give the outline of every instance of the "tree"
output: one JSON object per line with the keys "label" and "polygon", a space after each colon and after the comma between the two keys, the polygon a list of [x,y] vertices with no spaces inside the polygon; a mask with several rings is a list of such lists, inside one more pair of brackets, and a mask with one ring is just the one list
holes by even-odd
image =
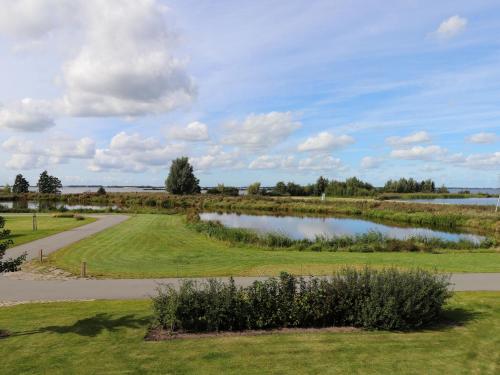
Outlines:
{"label": "tree", "polygon": [[24,178],[22,174],[18,174],[15,179],[14,185],[12,190],[14,194],[18,194],[27,193],[29,192],[29,182]]}
{"label": "tree", "polygon": [[199,180],[195,176],[193,172],[193,168],[190,164],[187,157],[182,157],[174,160],[171,165],[169,174],[165,182],[166,188],[167,191],[173,194],[191,194],[200,193],[201,190],[199,184]]}
{"label": "tree", "polygon": [[5,195],[10,195],[12,192],[12,190],[9,184],[6,184],[2,189],[2,194]]}
{"label": "tree", "polygon": [[107,193],[104,187],[102,186],[100,186],[97,191],[96,194],[99,195],[106,195]]}
{"label": "tree", "polygon": [[4,229],[5,223],[5,219],[0,216],[0,273],[9,272],[13,272],[17,271],[22,263],[26,258],[26,253],[18,257],[13,259],[11,258],[4,261],[2,260],[8,247],[13,243],[11,239],[7,239],[10,234],[10,230]]}
{"label": "tree", "polygon": [[282,181],[278,181],[276,185],[273,190],[275,194],[282,195],[284,195],[288,193],[286,184]]}
{"label": "tree", "polygon": [[59,194],[61,191],[62,185],[60,181],[57,177],[49,175],[47,171],[45,171],[41,173],[41,174],[37,185],[39,190],[39,193],[46,194]]}
{"label": "tree", "polygon": [[327,179],[322,176],[320,176],[317,181],[315,185],[315,195],[319,195],[318,196],[324,193],[328,184],[328,179]]}
{"label": "tree", "polygon": [[256,182],[254,183],[249,185],[247,189],[248,195],[259,195],[261,191],[260,190],[261,185],[260,182]]}

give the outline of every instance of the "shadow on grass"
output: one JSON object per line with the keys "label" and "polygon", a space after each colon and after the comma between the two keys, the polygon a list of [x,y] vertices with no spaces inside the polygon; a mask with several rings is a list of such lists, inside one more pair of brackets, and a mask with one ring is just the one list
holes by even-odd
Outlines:
{"label": "shadow on grass", "polygon": [[113,318],[110,314],[104,313],[99,313],[92,317],[78,320],[73,325],[47,326],[33,331],[17,332],[12,333],[11,336],[21,336],[42,333],[50,333],[65,334],[72,333],[87,337],[94,337],[105,331],[111,332],[115,332],[123,328],[140,328],[145,326],[151,320],[147,318],[138,318],[134,315],[127,315],[116,318]]}
{"label": "shadow on grass", "polygon": [[480,319],[483,313],[477,311],[469,310],[461,308],[448,308],[444,309],[440,320],[434,324],[427,328],[434,330],[464,326],[467,324]]}

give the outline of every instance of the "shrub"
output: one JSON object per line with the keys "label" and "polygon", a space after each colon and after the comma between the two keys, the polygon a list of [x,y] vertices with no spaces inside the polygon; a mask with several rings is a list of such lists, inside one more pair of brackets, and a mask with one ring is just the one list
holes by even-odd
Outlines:
{"label": "shrub", "polygon": [[283,272],[279,278],[270,278],[264,281],[256,281],[249,287],[238,287],[232,278],[227,282],[211,279],[200,283],[190,280],[183,281],[178,290],[168,285],[159,287],[157,296],[153,297],[154,326],[171,331],[195,332],[236,331],[254,329],[268,329],[290,327],[312,327],[351,326],[372,329],[395,330],[409,330],[423,327],[438,322],[444,304],[451,294],[448,290],[448,277],[420,270],[401,271],[394,268],[379,270],[367,268],[360,270],[348,268],[334,274],[331,278],[299,278]]}
{"label": "shrub", "polygon": [[62,212],[60,213],[52,214],[52,217],[57,218],[74,218],[75,216],[75,214],[70,212]]}

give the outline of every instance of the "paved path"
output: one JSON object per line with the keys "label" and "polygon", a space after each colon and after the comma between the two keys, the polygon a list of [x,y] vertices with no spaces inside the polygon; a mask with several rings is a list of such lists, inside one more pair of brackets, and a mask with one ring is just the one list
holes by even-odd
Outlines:
{"label": "paved path", "polygon": [[103,230],[116,225],[128,219],[130,216],[122,215],[86,215],[99,219],[92,223],[85,225],[63,232],[8,249],[6,254],[6,258],[11,257],[16,257],[26,252],[27,254],[27,260],[30,260],[38,258],[40,249],[43,249],[43,254],[46,255],[51,253]]}
{"label": "paved path", "polygon": [[[27,301],[97,299],[135,299],[146,298],[154,294],[159,283],[168,283],[178,286],[181,279],[174,278],[170,279],[129,279],[87,280],[83,279],[38,281],[32,280],[17,280],[0,277],[0,301]],[[500,273],[470,273],[468,274],[452,274],[453,289],[457,291],[490,290],[500,291]],[[235,282],[239,285],[248,285],[255,280],[264,279],[260,277],[236,277]]]}

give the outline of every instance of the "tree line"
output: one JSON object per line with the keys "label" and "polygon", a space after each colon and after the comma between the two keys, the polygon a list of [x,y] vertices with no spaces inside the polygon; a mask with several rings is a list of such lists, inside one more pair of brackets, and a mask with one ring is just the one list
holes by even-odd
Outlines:
{"label": "tree line", "polygon": [[[47,171],[43,171],[40,175],[37,184],[38,192],[44,194],[61,194],[62,185],[61,181],[56,176],[49,175]],[[29,192],[30,185],[28,181],[22,174],[18,174],[15,179],[14,183],[11,187],[7,185],[4,189],[4,193],[23,194]]]}

